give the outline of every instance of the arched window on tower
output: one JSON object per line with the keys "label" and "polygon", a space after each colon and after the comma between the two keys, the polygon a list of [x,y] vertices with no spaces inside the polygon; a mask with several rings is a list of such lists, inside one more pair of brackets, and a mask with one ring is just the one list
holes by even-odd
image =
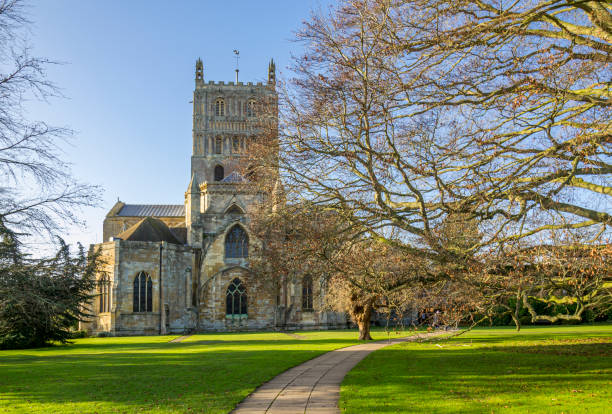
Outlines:
{"label": "arched window on tower", "polygon": [[238,225],[234,225],[227,234],[225,241],[225,258],[248,258],[248,237],[244,229]]}
{"label": "arched window on tower", "polygon": [[245,286],[239,278],[234,278],[228,287],[226,293],[226,316],[235,317],[247,317],[247,294]]}
{"label": "arched window on tower", "polygon": [[220,98],[215,101],[215,116],[225,116],[225,103],[223,99]]}
{"label": "arched window on tower", "polygon": [[219,165],[216,165],[214,171],[214,181],[219,181],[223,180],[224,176],[224,170],[223,166]]}
{"label": "arched window on tower", "polygon": [[255,101],[253,100],[248,100],[246,111],[247,117],[254,117],[256,113],[255,110]]}
{"label": "arched window on tower", "polygon": [[302,280],[302,310],[307,311],[313,311],[313,283],[311,275],[305,275]]}
{"label": "arched window on tower", "polygon": [[107,276],[103,276],[98,282],[99,306],[99,313],[111,312],[110,311],[109,292],[110,288],[110,284],[109,280]]}
{"label": "arched window on tower", "polygon": [[152,312],[152,279],[146,272],[140,272],[134,280],[133,289],[133,312]]}

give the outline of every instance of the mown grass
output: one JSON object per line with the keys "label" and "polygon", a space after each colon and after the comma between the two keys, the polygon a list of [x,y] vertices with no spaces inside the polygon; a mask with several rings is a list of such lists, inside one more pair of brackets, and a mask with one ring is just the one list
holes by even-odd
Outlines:
{"label": "mown grass", "polygon": [[527,327],[518,333],[511,328],[478,329],[449,341],[425,343],[406,343],[382,349],[369,355],[346,376],[342,385],[340,405],[344,413],[580,413],[612,413],[612,325]]}
{"label": "mown grass", "polygon": [[[357,331],[297,332],[303,339],[281,333],[227,333],[195,335],[180,343],[170,343],[176,336],[93,338],[76,340],[75,344],[28,350],[0,351],[0,413],[164,413],[187,412],[226,413],[259,385],[285,370],[325,352],[357,343]],[[381,331],[373,333],[376,338],[383,339],[388,335]]]}

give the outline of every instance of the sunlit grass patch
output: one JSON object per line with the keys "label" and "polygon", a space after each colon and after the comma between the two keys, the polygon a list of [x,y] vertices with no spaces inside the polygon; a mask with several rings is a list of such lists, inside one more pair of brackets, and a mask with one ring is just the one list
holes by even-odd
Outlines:
{"label": "sunlit grass patch", "polygon": [[449,341],[421,343],[407,343],[383,349],[370,355],[348,374],[343,383],[341,397],[341,406],[345,413],[377,413],[400,412],[423,413],[577,413],[609,413],[609,403],[612,399],[612,325],[588,326],[528,327],[519,332],[504,328],[478,329]]}
{"label": "sunlit grass patch", "polygon": [[[0,413],[128,413],[137,412],[160,413],[189,412],[226,413],[259,385],[285,370],[325,352],[358,343],[356,331],[336,331],[299,332],[301,340],[281,332],[256,333],[214,333],[193,335],[178,343],[169,342],[179,336],[87,338],[76,340],[74,344],[28,350],[0,351]],[[375,337],[382,339],[388,336],[383,332],[375,332]]]}

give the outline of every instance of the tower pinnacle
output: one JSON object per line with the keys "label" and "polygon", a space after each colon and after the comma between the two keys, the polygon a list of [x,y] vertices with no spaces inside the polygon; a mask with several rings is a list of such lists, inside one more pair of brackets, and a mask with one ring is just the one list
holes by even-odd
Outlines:
{"label": "tower pinnacle", "polygon": [[202,58],[198,58],[196,62],[196,80],[198,80],[202,81],[203,79],[203,63],[201,59]]}
{"label": "tower pinnacle", "polygon": [[275,85],[276,83],[275,67],[275,63],[273,59],[271,59],[269,64],[268,71],[268,84],[271,85]]}

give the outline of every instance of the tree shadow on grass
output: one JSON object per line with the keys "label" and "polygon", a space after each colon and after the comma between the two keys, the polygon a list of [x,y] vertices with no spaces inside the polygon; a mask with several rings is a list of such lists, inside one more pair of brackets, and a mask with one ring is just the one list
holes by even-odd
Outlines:
{"label": "tree shadow on grass", "polygon": [[0,355],[0,412],[44,412],[57,411],[61,406],[61,412],[131,412],[137,409],[146,411],[183,412],[190,408],[202,412],[227,412],[259,385],[290,368],[334,348],[353,345],[357,341],[348,339],[286,339],[265,340],[217,341],[210,343],[200,341],[173,343],[82,343],[71,346],[54,347],[55,353],[29,354],[16,351]]}
{"label": "tree shadow on grass", "polygon": [[526,354],[539,354],[562,355],[590,357],[612,357],[612,338],[587,338],[589,339],[574,340],[570,339],[564,340],[549,340],[537,345],[530,345],[512,346],[504,347],[500,346],[493,348],[495,351],[504,352]]}
{"label": "tree shadow on grass", "polygon": [[600,325],[578,325],[574,326],[554,325],[547,325],[543,327],[528,326],[517,332],[514,327],[480,327],[469,332],[462,336],[454,338],[453,341],[472,341],[491,344],[506,343],[513,341],[540,341],[553,339],[569,339],[574,340],[586,337],[591,337],[608,338],[612,337],[612,332],[604,330],[594,331],[585,331],[584,328],[591,328],[596,329],[600,327],[604,329],[610,327],[610,324]]}
{"label": "tree shadow on grass", "polygon": [[612,393],[609,385],[612,380],[612,360],[610,356],[611,341],[602,340],[595,343],[551,344],[520,346],[497,346],[468,348],[452,347],[440,348],[436,347],[415,349],[408,346],[393,347],[372,354],[344,379],[342,394],[342,406],[347,408],[348,413],[360,412],[463,413],[502,412],[604,412]]}

